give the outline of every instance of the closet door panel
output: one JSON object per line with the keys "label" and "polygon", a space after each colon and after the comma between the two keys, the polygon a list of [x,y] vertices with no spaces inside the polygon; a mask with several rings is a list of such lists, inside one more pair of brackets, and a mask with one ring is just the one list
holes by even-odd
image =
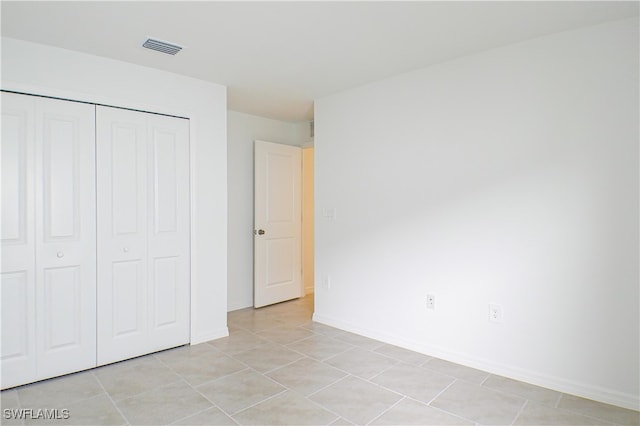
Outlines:
{"label": "closet door panel", "polygon": [[190,302],[189,239],[190,217],[189,206],[190,202],[189,185],[189,124],[188,120],[162,116],[149,116],[150,149],[149,162],[149,217],[150,231],[149,235],[150,307],[150,334],[154,350],[189,343],[189,308]]}
{"label": "closet door panel", "polygon": [[41,98],[36,99],[36,162],[35,166],[36,222],[36,271],[37,305],[38,376],[49,377],[93,367],[96,361],[96,289],[95,146],[94,106],[85,104]]}
{"label": "closet door panel", "polygon": [[148,345],[148,332],[147,279],[147,223],[148,219],[147,198],[147,126],[144,114],[108,107],[97,107],[98,126],[97,136],[98,242],[98,364],[102,365],[146,353]]}
{"label": "closet door panel", "polygon": [[3,389],[36,380],[37,376],[36,364],[35,313],[35,243],[34,220],[34,156],[35,136],[34,132],[35,102],[33,98],[2,92],[1,187],[2,221],[1,226],[1,237],[2,241],[1,258],[2,271],[0,276],[1,320],[1,384]]}

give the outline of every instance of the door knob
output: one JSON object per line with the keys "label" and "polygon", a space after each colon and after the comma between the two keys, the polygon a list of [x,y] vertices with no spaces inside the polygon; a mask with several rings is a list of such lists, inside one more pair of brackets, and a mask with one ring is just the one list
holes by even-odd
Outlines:
{"label": "door knob", "polygon": [[59,252],[57,252],[57,256],[58,258],[62,258],[64,257],[64,253],[61,251]]}
{"label": "door knob", "polygon": [[266,232],[262,229],[260,229],[257,231],[258,235],[264,235],[265,233]]}

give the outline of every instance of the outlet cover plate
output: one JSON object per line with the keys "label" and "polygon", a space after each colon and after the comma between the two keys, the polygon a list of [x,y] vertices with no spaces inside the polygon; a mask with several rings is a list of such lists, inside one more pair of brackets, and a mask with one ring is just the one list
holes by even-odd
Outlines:
{"label": "outlet cover plate", "polygon": [[493,303],[489,304],[489,321],[492,322],[497,323],[501,323],[503,318],[503,315],[502,306],[497,304]]}

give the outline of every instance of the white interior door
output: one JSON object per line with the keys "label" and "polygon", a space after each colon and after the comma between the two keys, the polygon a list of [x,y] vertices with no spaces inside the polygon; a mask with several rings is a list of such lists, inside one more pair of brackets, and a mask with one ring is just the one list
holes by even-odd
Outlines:
{"label": "white interior door", "polygon": [[1,339],[2,389],[37,380],[36,360],[35,311],[35,222],[34,215],[35,131],[35,98],[2,92],[2,138],[1,142],[2,212],[1,232],[2,244],[2,268],[0,285],[2,332]]}
{"label": "white interior door", "polygon": [[146,353],[147,341],[147,218],[147,133],[145,116],[117,108],[97,107],[97,163],[98,273],[98,366]]}
{"label": "white interior door", "polygon": [[3,388],[85,369],[96,365],[96,323],[95,153],[94,106],[85,104],[22,95],[3,93],[2,98],[2,354],[2,384]]}
{"label": "white interior door", "polygon": [[150,351],[155,351],[189,343],[190,300],[190,212],[189,171],[189,122],[185,119],[148,114],[149,145],[148,156],[148,229],[149,331]]}
{"label": "white interior door", "polygon": [[188,120],[107,107],[97,107],[98,189],[98,366],[109,363],[187,343],[189,339],[190,288],[189,253],[189,129]]}
{"label": "white interior door", "polygon": [[95,132],[95,106],[87,104],[43,98],[38,98],[36,104],[36,177],[35,184],[36,204],[36,275],[37,305],[38,373],[40,377],[50,377],[96,366],[96,297]]}
{"label": "white interior door", "polygon": [[262,141],[255,141],[254,230],[254,304],[256,308],[296,298],[302,296],[301,272],[301,148]]}

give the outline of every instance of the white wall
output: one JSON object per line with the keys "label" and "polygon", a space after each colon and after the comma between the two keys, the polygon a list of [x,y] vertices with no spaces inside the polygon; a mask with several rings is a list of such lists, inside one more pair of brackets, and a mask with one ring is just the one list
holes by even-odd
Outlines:
{"label": "white wall", "polygon": [[190,118],[191,175],[192,188],[191,257],[191,343],[197,343],[228,335],[226,323],[227,275],[227,224],[226,87],[149,68],[52,47],[6,38],[2,38],[2,89],[52,96],[176,115]]}
{"label": "white wall", "polygon": [[302,146],[309,138],[309,123],[289,123],[228,110],[227,122],[228,128],[228,216],[229,220],[228,227],[228,311],[253,306],[253,269],[254,163],[254,140],[260,140],[296,146]]}
{"label": "white wall", "polygon": [[[467,365],[564,391],[637,409],[639,401],[638,146],[638,20],[631,19],[545,37],[448,62],[319,99],[315,102],[316,204],[316,320]],[[488,303],[502,304],[504,319],[499,325],[488,321]],[[436,294],[436,310],[426,310],[426,294]],[[321,216],[325,208],[336,208],[335,222]]]}

